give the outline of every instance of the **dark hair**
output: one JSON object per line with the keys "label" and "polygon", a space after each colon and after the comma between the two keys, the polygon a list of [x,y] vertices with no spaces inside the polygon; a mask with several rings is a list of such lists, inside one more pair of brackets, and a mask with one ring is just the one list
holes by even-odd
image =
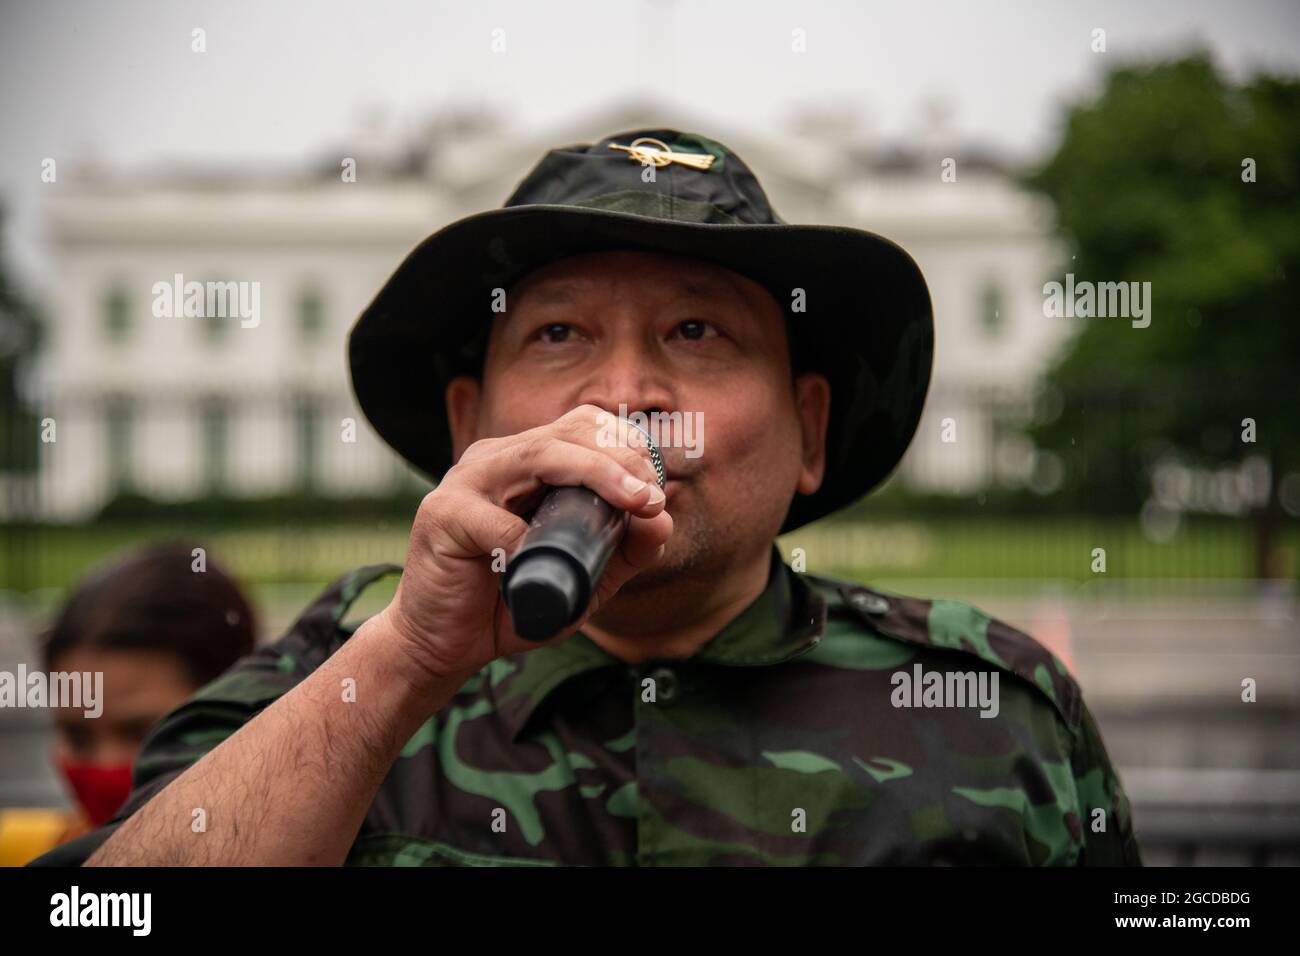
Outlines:
{"label": "dark hair", "polygon": [[50,629],[42,636],[41,649],[46,670],[53,670],[54,661],[73,648],[156,651],[175,655],[197,687],[209,682],[254,649],[256,631],[253,610],[235,581],[208,557],[203,572],[193,570],[193,544],[181,540],[140,547],[82,578],[70,594]]}

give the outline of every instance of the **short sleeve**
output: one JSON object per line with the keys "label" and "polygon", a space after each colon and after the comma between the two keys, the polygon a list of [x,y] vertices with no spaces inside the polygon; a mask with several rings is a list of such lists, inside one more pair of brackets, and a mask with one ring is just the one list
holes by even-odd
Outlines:
{"label": "short sleeve", "polygon": [[1072,756],[1072,767],[1077,787],[1085,848],[1078,861],[1080,865],[1121,866],[1142,866],[1142,860],[1134,830],[1131,806],[1118,775],[1109,758],[1097,725],[1089,709],[1085,705],[1082,710],[1077,739]]}

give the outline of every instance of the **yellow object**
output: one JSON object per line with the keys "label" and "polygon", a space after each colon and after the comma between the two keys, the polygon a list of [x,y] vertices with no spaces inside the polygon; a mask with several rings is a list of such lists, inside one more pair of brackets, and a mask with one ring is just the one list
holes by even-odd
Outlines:
{"label": "yellow object", "polygon": [[642,137],[633,141],[630,145],[608,144],[608,148],[622,150],[629,153],[629,158],[641,163],[662,167],[674,162],[702,170],[707,170],[715,159],[714,155],[677,152],[673,151],[662,141],[649,137]]}
{"label": "yellow object", "polygon": [[64,810],[49,808],[0,808],[0,866],[22,866],[63,842],[79,821],[77,815]]}

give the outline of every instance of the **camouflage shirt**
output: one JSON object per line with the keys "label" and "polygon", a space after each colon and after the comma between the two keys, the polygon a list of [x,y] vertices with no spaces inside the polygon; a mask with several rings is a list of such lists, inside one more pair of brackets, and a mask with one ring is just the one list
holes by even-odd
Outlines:
{"label": "camouflage shirt", "polygon": [[[900,596],[791,570],[774,550],[767,590],[693,657],[629,665],[609,655],[580,631],[565,642],[497,660],[477,674],[411,738],[381,785],[346,862],[355,865],[594,865],[1141,864],[1127,800],[1079,687],[1058,659],[1033,639],[965,604]],[[401,567],[384,565],[360,568],[331,585],[282,638],[242,660],[155,726],[141,750],[128,803],[108,825],[39,859],[42,864],[80,864],[125,819],[195,761],[319,666],[356,630],[342,618],[362,588]],[[980,675],[996,692],[996,709],[975,704],[975,682],[961,676]],[[968,687],[964,706],[943,692]]]}

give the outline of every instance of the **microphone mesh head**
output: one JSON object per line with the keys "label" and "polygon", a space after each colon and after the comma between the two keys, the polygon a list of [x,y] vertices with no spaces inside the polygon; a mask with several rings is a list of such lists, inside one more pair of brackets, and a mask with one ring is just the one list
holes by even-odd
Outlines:
{"label": "microphone mesh head", "polygon": [[645,439],[647,448],[657,475],[659,488],[663,490],[666,480],[665,468],[660,450],[650,433],[647,429],[628,419],[624,418],[628,425],[636,429]]}

